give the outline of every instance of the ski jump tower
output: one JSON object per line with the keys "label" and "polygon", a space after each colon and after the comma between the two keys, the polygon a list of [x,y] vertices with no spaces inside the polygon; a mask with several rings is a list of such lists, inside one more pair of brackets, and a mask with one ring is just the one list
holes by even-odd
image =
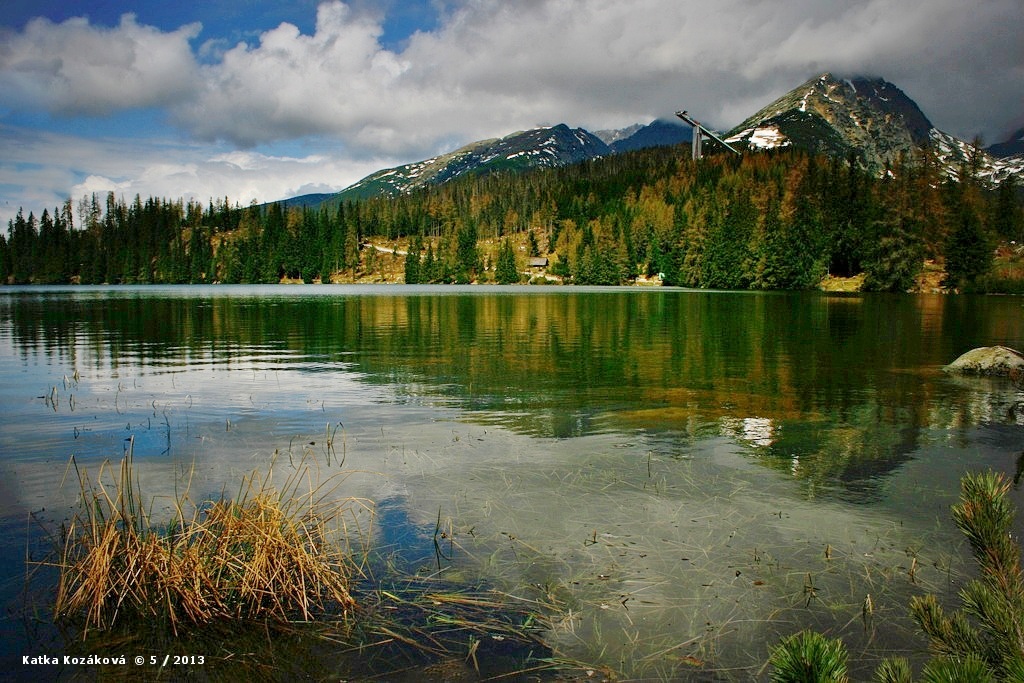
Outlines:
{"label": "ski jump tower", "polygon": [[693,160],[698,160],[702,158],[702,140],[705,135],[718,142],[728,149],[741,157],[741,153],[722,139],[715,133],[704,126],[690,116],[686,110],[676,111],[676,116],[692,126],[693,130],[692,141],[692,156]]}

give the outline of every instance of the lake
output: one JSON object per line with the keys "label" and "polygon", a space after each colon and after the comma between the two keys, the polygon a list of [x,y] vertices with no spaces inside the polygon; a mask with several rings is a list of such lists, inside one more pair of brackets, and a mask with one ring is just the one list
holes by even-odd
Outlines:
{"label": "lake", "polygon": [[[378,551],[402,572],[472,578],[505,593],[559,605],[561,611],[545,638],[559,655],[610,668],[626,679],[765,680],[768,651],[783,636],[811,626],[845,639],[855,680],[866,678],[882,656],[899,653],[920,661],[925,644],[907,615],[910,596],[932,591],[950,606],[970,566],[969,551],[948,516],[962,473],[990,468],[1014,475],[1024,454],[1024,392],[1005,381],[951,378],[940,369],[969,348],[999,344],[1024,349],[1024,298],[1014,297],[855,295],[709,292],[662,288],[312,286],[0,288],[0,507],[4,669],[35,679],[40,670],[20,666],[22,655],[53,654],[62,641],[45,627],[45,592],[25,595],[26,555],[38,560],[48,548],[44,530],[56,528],[73,511],[79,491],[68,460],[93,473],[105,459],[116,463],[133,442],[135,463],[156,515],[170,515],[170,498],[192,470],[192,497],[214,499],[252,470],[309,459],[324,476],[350,471],[338,494],[365,498],[376,507],[360,521]],[[446,528],[444,556],[435,553],[436,530]]]}

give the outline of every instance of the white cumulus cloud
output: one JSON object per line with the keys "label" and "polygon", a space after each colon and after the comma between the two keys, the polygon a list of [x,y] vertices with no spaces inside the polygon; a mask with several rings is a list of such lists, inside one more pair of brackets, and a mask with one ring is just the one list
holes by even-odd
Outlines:
{"label": "white cumulus cloud", "polygon": [[597,127],[626,124],[684,106],[725,127],[823,70],[886,77],[908,92],[937,123],[958,135],[999,135],[1020,119],[1020,92],[1024,91],[1024,56],[1018,36],[1024,24],[1024,5],[1018,0],[986,0],[977,4],[951,0],[784,0],[772,3],[749,0],[722,0],[712,4],[690,0],[525,0],[471,0],[445,4],[439,27],[410,36],[399,53],[381,47],[384,17],[360,2],[351,5],[334,0],[319,4],[314,32],[307,35],[288,22],[266,30],[255,43],[209,51],[209,41],[192,51],[201,27],[191,24],[167,33],[140,24],[128,13],[117,27],[103,29],[76,18],[57,24],[38,18],[21,32],[6,36],[0,52],[0,79],[7,107],[41,107],[64,114],[97,113],[133,107],[167,106],[176,124],[200,141],[227,141],[242,148],[313,135],[333,135],[355,154],[417,154],[450,142],[510,132],[517,128],[561,122]]}
{"label": "white cumulus cloud", "polygon": [[359,161],[318,153],[303,156],[268,154],[168,141],[125,141],[109,138],[89,139],[73,136],[14,129],[0,125],[0,225],[5,225],[21,208],[39,215],[44,208],[52,211],[70,197],[76,199],[96,192],[102,199],[109,191],[129,201],[135,196],[192,199],[202,202],[225,197],[244,206],[252,201],[263,202],[312,193],[338,191],[377,169],[397,163],[394,159],[381,157]]}
{"label": "white cumulus cloud", "polygon": [[220,62],[203,68],[202,90],[175,111],[179,122],[201,139],[227,139],[241,146],[310,135],[335,134],[351,137],[351,144],[358,147],[384,103],[384,96],[405,67],[394,54],[380,47],[378,40],[383,30],[379,20],[364,14],[357,14],[338,1],[319,6],[315,34],[304,35],[292,24],[284,23],[260,36],[259,44],[251,47],[244,42],[225,52]]}
{"label": "white cumulus cloud", "polygon": [[[142,25],[128,13],[116,27],[99,27],[82,18],[55,23],[39,18],[20,31],[0,34],[0,113],[42,110],[66,116],[102,114],[140,108],[159,109],[194,144],[179,144],[159,163],[142,164],[101,154],[93,165],[76,166],[76,192],[88,175],[130,191],[169,196],[185,191],[202,196],[278,199],[292,188],[334,186],[334,179],[384,160],[413,161],[476,139],[562,122],[594,129],[624,126],[686,108],[713,127],[727,128],[821,71],[884,77],[903,89],[939,128],[968,139],[979,133],[992,143],[1023,123],[1024,55],[1020,40],[1024,11],[1022,0],[785,0],[722,0],[712,3],[694,0],[438,0],[439,21],[388,49],[382,43],[388,3],[327,1],[318,6],[315,26],[309,34],[286,22],[269,28],[250,43],[224,44],[222,36],[201,36],[194,23],[169,32]],[[291,159],[268,150],[286,141],[327,142],[323,150]]]}
{"label": "white cumulus cloud", "polygon": [[437,30],[413,34],[399,54],[380,47],[381,18],[355,11],[338,1],[320,5],[314,35],[303,35],[287,23],[265,33],[257,47],[239,45],[205,70],[204,90],[178,112],[180,123],[201,137],[248,145],[305,134],[332,134],[344,139],[352,153],[424,154],[456,141],[463,142],[535,125],[565,122],[593,127],[624,125],[685,106],[721,127],[732,125],[779,95],[824,70],[887,77],[908,92],[940,126],[965,137],[980,132],[995,138],[1021,117],[1019,95],[1024,89],[1024,61],[1017,31],[1024,23],[1024,6],[1017,0],[992,0],[968,5],[954,0],[855,0],[843,2],[723,0],[712,5],[694,0],[536,0],[515,3],[479,0],[450,6]]}
{"label": "white cumulus cloud", "polygon": [[134,15],[125,14],[116,28],[95,27],[83,18],[73,18],[58,24],[42,18],[31,20],[21,33],[0,34],[0,89],[3,93],[1,102],[13,109],[40,109],[63,115],[101,115],[127,108],[167,106],[193,91],[198,73],[190,42],[202,28],[197,24],[189,24],[169,33],[138,24]]}

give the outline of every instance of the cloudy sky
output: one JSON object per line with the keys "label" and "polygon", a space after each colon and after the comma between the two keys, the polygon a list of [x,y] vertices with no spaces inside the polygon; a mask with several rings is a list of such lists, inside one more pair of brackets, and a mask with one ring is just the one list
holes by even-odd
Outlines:
{"label": "cloudy sky", "polygon": [[1000,141],[1024,123],[1024,3],[1020,0],[562,0],[366,0],[332,1],[208,0],[173,4],[163,0],[5,0],[0,22],[0,220],[5,224],[20,208],[37,213],[89,192],[168,197],[227,197],[242,204],[341,189],[376,169],[429,157],[473,140],[561,122],[594,130],[646,122],[684,107],[715,128],[726,129],[819,72],[882,76],[902,88],[940,129],[968,139],[980,134],[987,143]]}

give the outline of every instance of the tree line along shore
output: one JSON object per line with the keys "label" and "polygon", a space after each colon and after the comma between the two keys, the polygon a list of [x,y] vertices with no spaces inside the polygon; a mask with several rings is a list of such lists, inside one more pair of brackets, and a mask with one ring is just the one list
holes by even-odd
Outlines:
{"label": "tree line along shore", "polygon": [[21,210],[0,239],[0,282],[12,284],[110,284],[342,282],[466,283],[556,282],[592,285],[615,285],[645,282],[714,289],[781,289],[850,288],[868,291],[942,290],[1024,293],[1024,213],[1020,191],[1010,179],[993,188],[978,178],[968,163],[951,180],[926,150],[878,173],[862,170],[854,162],[788,150],[732,158],[713,156],[697,162],[682,157],[678,147],[649,149],[555,169],[467,177],[400,196],[292,207],[283,202],[242,207],[228,198],[194,201],[93,194],[26,217]]}

